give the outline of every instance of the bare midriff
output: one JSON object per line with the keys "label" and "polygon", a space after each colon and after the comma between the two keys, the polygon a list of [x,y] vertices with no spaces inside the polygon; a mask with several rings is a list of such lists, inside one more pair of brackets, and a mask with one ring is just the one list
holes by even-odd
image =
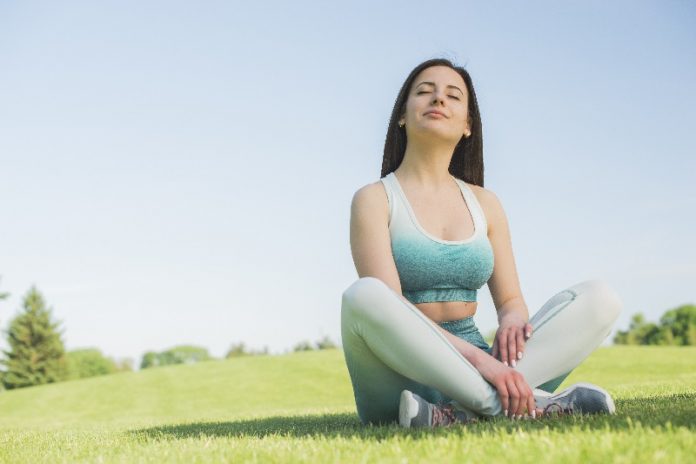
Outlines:
{"label": "bare midriff", "polygon": [[414,305],[428,317],[436,323],[459,320],[467,317],[472,316],[476,313],[477,306],[477,302],[451,301],[445,301],[441,302],[419,303]]}

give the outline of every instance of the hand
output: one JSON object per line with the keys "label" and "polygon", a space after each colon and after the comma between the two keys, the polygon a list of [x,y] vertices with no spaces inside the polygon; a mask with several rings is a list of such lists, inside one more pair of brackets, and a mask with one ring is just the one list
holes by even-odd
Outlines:
{"label": "hand", "polygon": [[494,358],[486,354],[486,358],[476,366],[483,377],[495,387],[498,393],[505,415],[509,417],[522,417],[526,410],[534,419],[536,416],[535,401],[532,390],[521,373],[504,365]]}
{"label": "hand", "polygon": [[516,361],[521,360],[524,351],[525,341],[531,337],[533,330],[532,325],[525,321],[519,313],[511,312],[501,318],[498,330],[496,332],[491,354],[494,358],[500,359],[506,366],[516,367]]}

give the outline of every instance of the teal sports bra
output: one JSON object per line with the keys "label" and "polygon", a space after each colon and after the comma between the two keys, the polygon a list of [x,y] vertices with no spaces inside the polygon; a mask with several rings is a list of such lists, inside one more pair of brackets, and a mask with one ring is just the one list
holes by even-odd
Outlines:
{"label": "teal sports bra", "polygon": [[494,263],[493,251],[487,235],[487,224],[484,212],[471,188],[463,181],[452,176],[460,188],[463,198],[473,220],[474,232],[468,239],[457,241],[442,240],[429,234],[419,223],[394,173],[392,172],[380,179],[386,189],[389,205],[389,224],[392,252],[399,276],[404,297],[413,304],[440,301],[476,301],[478,289],[486,283],[492,274]]}

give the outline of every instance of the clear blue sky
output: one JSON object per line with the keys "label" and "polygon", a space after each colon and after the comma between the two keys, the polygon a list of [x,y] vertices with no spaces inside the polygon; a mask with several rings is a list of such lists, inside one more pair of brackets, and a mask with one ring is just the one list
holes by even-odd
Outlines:
{"label": "clear blue sky", "polygon": [[[355,189],[379,179],[387,122],[398,90],[409,71],[423,60],[443,55],[468,69],[475,83],[484,129],[485,186],[497,194],[507,212],[523,294],[532,314],[554,293],[588,278],[606,279],[622,297],[626,308],[616,327],[625,329],[632,313],[640,311],[655,321],[666,309],[696,301],[696,186],[696,138],[696,5],[692,2],[403,2],[224,2],[18,2],[0,2],[0,291],[11,291],[11,298],[0,303],[0,327],[5,330],[29,287],[36,283],[65,329],[66,348],[97,347],[110,357],[132,357],[137,366],[143,353],[185,343],[201,345],[221,357],[234,341],[280,353],[303,339],[314,341],[326,334],[340,342],[340,293],[357,278],[349,248],[349,205]],[[484,333],[495,327],[495,311],[487,286],[480,290],[477,320]]]}

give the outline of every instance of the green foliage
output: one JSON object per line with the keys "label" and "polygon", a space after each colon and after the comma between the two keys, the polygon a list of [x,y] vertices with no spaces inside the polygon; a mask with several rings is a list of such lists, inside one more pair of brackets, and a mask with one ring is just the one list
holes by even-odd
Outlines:
{"label": "green foliage", "polygon": [[206,348],[190,345],[179,345],[159,353],[150,351],[145,353],[142,359],[140,368],[142,369],[160,366],[178,364],[189,364],[213,359]]}
{"label": "green foliage", "polygon": [[675,345],[696,345],[696,305],[684,305],[680,307],[666,312],[660,320],[661,325],[670,329],[673,335]]}
{"label": "green foliage", "polygon": [[318,350],[329,349],[333,349],[337,348],[337,345],[331,340],[329,336],[324,336],[323,338],[316,342],[316,346]]}
{"label": "green foliage", "polygon": [[77,379],[109,374],[121,371],[132,371],[132,361],[128,359],[118,362],[111,358],[104,356],[98,348],[85,348],[81,349],[72,350],[67,353],[67,360],[68,372],[67,379]]}
{"label": "green foliage", "polygon": [[696,305],[682,305],[665,313],[660,319],[659,324],[646,321],[642,313],[638,313],[633,316],[627,331],[619,331],[614,338],[614,343],[618,344],[639,345],[696,345]]}
{"label": "green foliage", "polygon": [[232,344],[230,348],[225,356],[226,359],[245,356],[264,355],[270,354],[267,345],[261,350],[250,350],[246,348],[244,342],[239,342],[241,343]]}
{"label": "green foliage", "polygon": [[23,311],[11,320],[9,328],[6,332],[10,351],[2,350],[6,358],[0,361],[8,368],[1,378],[5,389],[12,389],[62,381],[67,377],[67,364],[64,345],[61,337],[62,331],[57,330],[60,322],[51,322],[51,309],[47,309],[43,296],[33,285],[23,299]]}
{"label": "green foliage", "polygon": [[292,351],[294,352],[315,350],[334,349],[339,347],[327,336],[324,336],[323,338],[317,341],[314,345],[310,341],[304,340],[299,342],[293,347]]}
{"label": "green foliage", "polygon": [[314,346],[308,341],[307,340],[303,340],[294,345],[292,351],[296,352],[301,351],[309,351],[314,350]]}
{"label": "green foliage", "polygon": [[143,356],[141,362],[140,368],[143,369],[153,367],[155,367],[159,365],[158,357],[158,353],[151,351],[147,351]]}

